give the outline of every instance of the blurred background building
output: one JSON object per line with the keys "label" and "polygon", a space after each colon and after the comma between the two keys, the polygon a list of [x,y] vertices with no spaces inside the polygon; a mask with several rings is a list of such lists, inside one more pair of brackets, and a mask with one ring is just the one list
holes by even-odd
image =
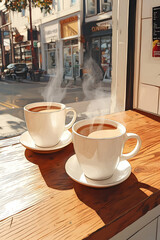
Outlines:
{"label": "blurred background building", "polygon": [[[103,71],[104,78],[111,79],[112,61],[111,55],[112,43],[112,0],[59,0],[55,1],[53,0],[51,12],[47,13],[37,8],[32,7],[33,44],[35,55],[35,59],[37,67],[45,70],[48,76],[53,75],[57,66],[61,68],[66,79],[73,79],[77,77],[81,77],[83,68],[84,56],[90,56],[96,61]],[[0,43],[1,47],[0,52],[0,66],[2,70],[10,63],[26,63],[32,69],[32,58],[31,43],[30,24],[29,9],[24,9],[20,12],[7,11],[4,4],[4,0],[0,5]]]}

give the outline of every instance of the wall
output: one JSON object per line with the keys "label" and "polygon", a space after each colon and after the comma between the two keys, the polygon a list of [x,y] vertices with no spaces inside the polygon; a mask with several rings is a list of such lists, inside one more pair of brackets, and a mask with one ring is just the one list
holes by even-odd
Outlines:
{"label": "wall", "polygon": [[160,57],[152,57],[152,8],[160,5],[160,0],[152,0],[154,1],[146,0],[139,0],[137,7],[137,26],[136,31],[137,37],[136,35],[135,69],[135,73],[134,96],[134,108],[138,108],[138,109],[158,115],[160,115],[160,72],[159,68],[160,64]]}
{"label": "wall", "polygon": [[127,59],[128,37],[128,22],[129,4],[129,0],[116,0],[118,1],[113,1],[113,14],[112,21],[113,19],[112,44],[112,75],[111,96],[111,113],[117,112],[126,110],[125,109],[126,93],[126,86],[127,64]]}
{"label": "wall", "polygon": [[158,204],[158,206],[147,212],[144,216],[140,218],[129,226],[116,235],[112,238],[109,240],[159,240],[160,238],[160,207]]}

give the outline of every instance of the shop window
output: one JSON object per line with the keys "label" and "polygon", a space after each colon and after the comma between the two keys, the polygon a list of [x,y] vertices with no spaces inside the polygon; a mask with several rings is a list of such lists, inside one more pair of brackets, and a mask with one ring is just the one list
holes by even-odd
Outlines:
{"label": "shop window", "polygon": [[71,51],[71,47],[65,47],[64,50],[64,64],[65,72],[65,76],[72,76],[72,58]]}
{"label": "shop window", "polygon": [[97,38],[93,38],[91,44],[91,51],[93,59],[94,59],[101,68],[103,72],[105,80],[106,79],[111,79],[111,71],[112,67],[111,58],[111,47],[112,39],[110,35],[108,36],[106,36]]}
{"label": "shop window", "polygon": [[63,44],[65,46],[69,46],[71,43],[71,41],[69,40],[65,40]]}
{"label": "shop window", "polygon": [[25,46],[21,44],[15,44],[14,49],[14,56],[15,60],[14,58],[15,63],[27,63],[25,64],[30,65],[32,64],[32,60],[31,45],[25,45]]}
{"label": "shop window", "polygon": [[48,73],[49,74],[54,74],[56,65],[56,57],[57,53],[56,46],[56,42],[51,42],[47,44],[46,45],[46,61],[47,65],[46,63],[47,69],[46,69]]}
{"label": "shop window", "polygon": [[71,41],[71,45],[79,44],[78,43],[78,39],[72,39]]}
{"label": "shop window", "polygon": [[97,7],[96,4],[97,6],[97,1],[95,0],[86,0],[86,14],[87,16],[91,15],[95,15],[97,11]]}
{"label": "shop window", "polygon": [[79,76],[79,56],[78,43],[78,39],[73,39],[71,40],[65,40],[63,44],[64,48],[64,73],[66,77],[71,77],[75,78],[75,77]]}
{"label": "shop window", "polygon": [[106,36],[101,38],[101,53],[100,51],[101,59],[101,66],[103,70],[104,74],[104,78],[107,79],[111,79],[111,71],[112,67],[110,66],[112,66],[111,59],[111,42],[112,44],[111,36]]}
{"label": "shop window", "polygon": [[73,36],[77,36],[78,34],[78,16],[76,15],[71,17],[70,17],[60,21],[61,27],[61,38],[67,38]]}
{"label": "shop window", "polygon": [[112,11],[112,0],[101,0],[101,11],[103,12],[107,12]]}

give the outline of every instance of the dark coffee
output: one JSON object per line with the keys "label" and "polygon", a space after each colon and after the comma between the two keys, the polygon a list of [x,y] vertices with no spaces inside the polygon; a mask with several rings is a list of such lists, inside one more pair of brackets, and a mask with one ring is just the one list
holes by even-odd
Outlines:
{"label": "dark coffee", "polygon": [[115,130],[118,128],[114,126],[109,124],[104,124],[106,123],[102,124],[100,123],[96,123],[94,124],[88,124],[81,127],[77,130],[77,134],[78,133],[82,135],[87,136],[93,132],[97,131],[106,130]]}
{"label": "dark coffee", "polygon": [[57,106],[35,106],[37,107],[30,108],[29,111],[36,112],[50,112],[60,110],[61,108]]}

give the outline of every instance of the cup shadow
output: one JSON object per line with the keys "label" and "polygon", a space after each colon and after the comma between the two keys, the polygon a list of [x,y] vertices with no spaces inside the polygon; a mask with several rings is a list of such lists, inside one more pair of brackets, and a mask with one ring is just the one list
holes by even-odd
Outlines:
{"label": "cup shadow", "polygon": [[[108,224],[122,215],[129,209],[132,209],[137,204],[144,200],[148,195],[144,193],[141,189],[142,188],[146,189],[152,192],[153,193],[159,190],[155,188],[143,183],[139,182],[133,173],[131,173],[130,177],[122,183],[118,185],[113,187],[100,189],[101,188],[93,188],[82,185],[78,183],[74,182],[74,189],[79,199],[85,204],[96,212],[105,224]],[[146,209],[142,209],[144,212],[148,210]]]}
{"label": "cup shadow", "polygon": [[70,157],[74,154],[73,143],[69,144],[69,145],[57,152],[49,154],[44,154],[36,153],[30,150],[25,150],[25,155],[26,159],[34,164],[38,165],[39,169],[44,180],[49,188],[52,188],[61,190],[65,190],[73,188],[73,182],[66,173],[65,168],[65,164],[69,157]]}

